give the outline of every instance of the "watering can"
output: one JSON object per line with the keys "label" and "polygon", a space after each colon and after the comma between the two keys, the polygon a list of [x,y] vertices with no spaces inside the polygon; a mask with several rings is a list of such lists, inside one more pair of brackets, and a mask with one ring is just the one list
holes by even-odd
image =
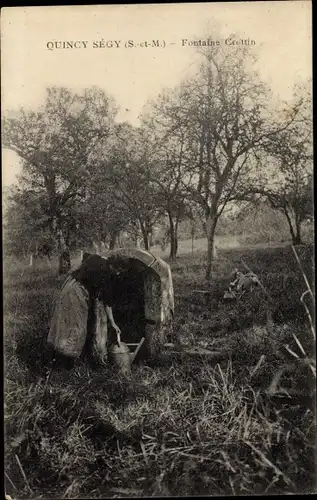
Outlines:
{"label": "watering can", "polygon": [[117,366],[119,372],[125,375],[129,375],[131,371],[131,366],[139,351],[145,339],[143,336],[135,351],[131,353],[128,345],[120,341],[119,344],[114,344],[110,347],[109,351],[112,362]]}

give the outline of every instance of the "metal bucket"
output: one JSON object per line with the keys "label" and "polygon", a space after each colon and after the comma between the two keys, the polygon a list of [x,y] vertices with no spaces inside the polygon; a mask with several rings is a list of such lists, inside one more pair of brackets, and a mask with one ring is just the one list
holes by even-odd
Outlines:
{"label": "metal bucket", "polygon": [[135,351],[131,353],[128,345],[120,341],[120,345],[114,344],[110,347],[109,352],[111,360],[117,368],[119,372],[125,375],[129,375],[131,372],[131,366],[133,362],[141,348],[145,339],[143,336],[137,347]]}
{"label": "metal bucket", "polygon": [[120,346],[113,344],[110,348],[109,352],[113,363],[117,368],[119,372],[125,375],[130,374],[131,370],[131,365],[133,358],[133,353],[131,353],[129,347],[124,343],[120,341]]}

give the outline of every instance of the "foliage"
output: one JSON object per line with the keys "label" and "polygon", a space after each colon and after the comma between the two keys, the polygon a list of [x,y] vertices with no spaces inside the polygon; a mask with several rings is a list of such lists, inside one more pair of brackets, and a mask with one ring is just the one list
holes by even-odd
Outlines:
{"label": "foliage", "polygon": [[272,208],[281,212],[287,221],[293,244],[302,244],[301,228],[304,221],[313,217],[313,191],[312,110],[311,82],[307,82],[306,86],[294,89],[293,108],[295,112],[295,118],[288,128],[273,136],[264,144],[265,160],[271,168],[267,169],[261,168],[261,174],[258,182],[252,185],[249,192],[254,193],[256,201],[258,195],[268,201]]}
{"label": "foliage", "polygon": [[[153,125],[155,141],[162,145],[154,150],[160,156],[156,164],[162,163],[168,168],[165,182],[161,187],[172,189],[174,202],[176,193],[173,186],[177,185],[178,198],[187,193],[186,199],[199,205],[204,218],[208,242],[208,252],[206,278],[210,278],[215,234],[218,221],[230,202],[241,199],[248,185],[255,182],[257,171],[257,156],[263,148],[282,133],[286,132],[295,119],[298,103],[296,102],[288,114],[281,120],[273,118],[268,107],[272,104],[269,90],[263,83],[254,69],[255,58],[248,48],[228,49],[220,47],[201,50],[200,64],[194,76],[185,80],[173,91],[165,90],[148,109]],[[182,177],[181,185],[175,184],[173,179],[178,179],[177,175]],[[171,161],[174,152],[175,162]]]}
{"label": "foliage", "polygon": [[47,220],[44,214],[46,206],[46,201],[42,194],[38,194],[28,191],[22,191],[13,187],[7,194],[6,207],[3,219],[3,229],[5,253],[9,255],[20,256],[24,256],[29,252],[35,251],[35,242],[38,245],[50,240],[50,235],[47,226]]}
{"label": "foliage", "polygon": [[75,232],[78,215],[77,211],[78,201],[85,199],[85,181],[88,175],[89,156],[98,142],[106,140],[110,133],[116,110],[112,101],[103,91],[97,88],[86,89],[82,95],[73,93],[65,88],[52,87],[47,89],[46,103],[37,111],[28,111],[23,109],[4,118],[3,123],[3,145],[17,153],[23,160],[23,172],[19,181],[20,205],[24,209],[24,202],[36,197],[42,201],[42,226],[49,229],[61,251],[68,247],[71,234]]}
{"label": "foliage", "polygon": [[[116,218],[121,220],[121,225],[127,229],[135,228],[139,228],[143,237],[144,246],[147,251],[150,245],[149,238],[155,223],[162,213],[162,209],[157,199],[156,193],[150,182],[150,166],[147,157],[147,149],[142,130],[134,128],[128,124],[118,124],[115,130],[115,138],[103,160],[102,155],[97,163],[98,172],[97,177],[97,182],[101,182],[104,185],[108,185],[108,200],[112,201],[114,207],[122,213]],[[120,231],[120,223],[118,229]]]}
{"label": "foliage", "polygon": [[[192,240],[203,234],[207,235],[206,279],[211,276],[215,237],[226,232],[225,226],[234,228],[235,215],[231,216],[229,211],[248,200],[261,212],[264,199],[274,211],[263,214],[266,229],[261,228],[258,241],[276,236],[281,226],[279,217],[273,212],[280,212],[287,223],[294,244],[302,243],[302,227],[312,216],[313,205],[311,87],[310,82],[294,88],[294,97],[290,102],[279,105],[254,69],[255,57],[248,47],[210,47],[201,51],[194,73],[173,89],[164,89],[159,96],[145,107],[140,127],[115,122],[116,107],[112,99],[97,87],[86,89],[80,94],[58,87],[48,88],[45,104],[37,111],[18,110],[3,119],[3,145],[18,153],[23,160],[23,172],[7,207],[5,235],[7,251],[21,254],[49,234],[61,256],[73,249],[93,246],[111,248],[128,238],[138,245],[141,234],[145,250],[150,248],[156,232],[163,229],[162,246],[169,240],[171,261],[177,257],[179,233],[184,235],[184,226]],[[250,226],[243,238],[254,240],[254,226]],[[244,227],[251,217],[246,215]]]}
{"label": "foliage", "polygon": [[150,175],[149,179],[155,190],[157,202],[162,208],[167,217],[169,228],[167,232],[170,242],[170,259],[175,260],[178,249],[178,230],[180,222],[186,218],[191,219],[194,208],[192,201],[188,196],[184,186],[193,156],[188,147],[188,124],[175,119],[175,108],[182,105],[177,92],[165,90],[156,100],[148,103],[142,118],[142,125],[148,145],[150,166]]}

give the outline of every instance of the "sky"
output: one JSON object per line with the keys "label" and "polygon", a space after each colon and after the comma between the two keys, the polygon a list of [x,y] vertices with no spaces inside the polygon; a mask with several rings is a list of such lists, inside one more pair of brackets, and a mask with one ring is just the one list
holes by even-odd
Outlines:
{"label": "sky", "polygon": [[[64,86],[76,91],[96,84],[114,97],[120,108],[118,119],[137,124],[139,115],[146,101],[156,97],[164,86],[171,87],[176,85],[187,75],[197,58],[195,48],[189,42],[198,38],[205,39],[204,34],[209,33],[211,38],[224,44],[226,39],[232,32],[239,33],[238,39],[255,40],[251,48],[258,54],[260,75],[282,99],[289,99],[295,82],[312,77],[312,40],[311,1],[288,1],[223,3],[219,2],[208,3],[74,6],[16,7],[1,9],[1,22],[2,116],[10,109],[34,108],[44,103],[46,87],[53,85]],[[13,152],[3,149],[3,186],[12,185],[20,168],[19,159]],[[77,48],[55,48],[68,42],[76,43]],[[152,40],[159,40],[160,47],[152,46]],[[129,40],[133,42],[133,47],[128,47]]]}

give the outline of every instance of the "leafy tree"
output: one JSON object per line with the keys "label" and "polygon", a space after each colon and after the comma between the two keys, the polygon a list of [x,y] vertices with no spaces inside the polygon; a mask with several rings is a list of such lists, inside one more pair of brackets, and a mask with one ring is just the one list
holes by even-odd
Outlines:
{"label": "leafy tree", "polygon": [[268,89],[261,81],[253,68],[255,59],[248,47],[228,48],[220,46],[201,51],[202,61],[196,74],[182,83],[176,92],[177,98],[169,110],[174,122],[174,130],[180,127],[186,131],[186,151],[190,151],[190,166],[184,179],[183,184],[190,198],[198,204],[204,211],[208,244],[206,278],[210,278],[211,274],[216,227],[219,219],[228,203],[240,197],[254,175],[256,154],[266,139],[286,128],[294,119],[295,113],[290,113],[288,119],[281,124],[271,118],[272,114],[268,109],[270,93]]}
{"label": "leafy tree", "polygon": [[36,193],[44,201],[42,222],[44,227],[48,227],[56,243],[60,257],[60,272],[66,272],[70,266],[70,242],[72,233],[76,227],[76,219],[74,212],[77,203],[85,198],[85,184],[88,174],[89,156],[99,142],[104,141],[109,137],[116,111],[113,101],[101,90],[97,88],[86,89],[81,95],[72,92],[65,88],[51,87],[47,89],[46,103],[37,111],[20,110],[9,114],[3,121],[3,146],[15,151],[23,160],[23,173],[21,181],[25,193]]}
{"label": "leafy tree", "polygon": [[9,255],[13,255],[17,257],[26,257],[28,253],[36,251],[36,246],[49,238],[46,232],[43,228],[43,198],[31,192],[25,192],[18,188],[11,188],[7,196],[6,205],[3,218],[3,229],[5,254]]}
{"label": "leafy tree", "polygon": [[[280,211],[286,218],[293,244],[302,244],[301,228],[304,221],[313,217],[313,159],[311,82],[307,82],[306,85],[295,87],[293,101],[296,106],[296,117],[290,125],[279,133],[269,138],[264,145],[264,160],[262,158],[262,173],[258,182],[250,187],[250,193],[254,194],[254,201],[265,198],[273,209]],[[265,161],[269,168],[263,168]],[[287,121],[288,117],[283,120]]]}
{"label": "leafy tree", "polygon": [[148,155],[151,164],[150,173],[150,181],[156,193],[156,200],[158,205],[167,216],[169,227],[168,232],[170,243],[170,259],[175,260],[178,249],[178,229],[180,221],[188,215],[187,210],[187,194],[184,188],[183,184],[189,162],[190,153],[187,149],[186,132],[185,126],[180,126],[176,129],[173,115],[173,111],[175,94],[170,91],[165,91],[153,102],[148,104],[147,114],[143,116],[143,127],[149,150]]}
{"label": "leafy tree", "polygon": [[96,242],[101,246],[103,243],[106,248],[113,249],[121,231],[127,229],[129,218],[125,207],[117,198],[113,190],[112,183],[108,181],[109,172],[107,165],[102,169],[100,165],[95,169],[94,173],[87,182],[87,190],[85,203],[82,207],[81,220],[79,224],[79,233],[83,239],[88,237],[89,243]]}
{"label": "leafy tree", "polygon": [[150,166],[147,156],[147,148],[141,131],[126,123],[116,125],[111,144],[97,154],[95,161],[95,167],[98,172],[97,176],[100,184],[106,185],[112,205],[115,209],[112,213],[116,224],[121,224],[117,229],[130,228],[138,228],[141,232],[145,249],[150,250],[150,237],[154,225],[161,213],[160,207],[157,203],[157,195],[150,182]]}
{"label": "leafy tree", "polygon": [[225,224],[224,228],[227,235],[236,236],[243,242],[252,244],[263,243],[287,241],[289,232],[286,220],[281,213],[272,208],[265,199],[260,199],[255,207],[253,202],[246,203],[233,214],[224,221],[222,219],[220,225],[223,226]]}

